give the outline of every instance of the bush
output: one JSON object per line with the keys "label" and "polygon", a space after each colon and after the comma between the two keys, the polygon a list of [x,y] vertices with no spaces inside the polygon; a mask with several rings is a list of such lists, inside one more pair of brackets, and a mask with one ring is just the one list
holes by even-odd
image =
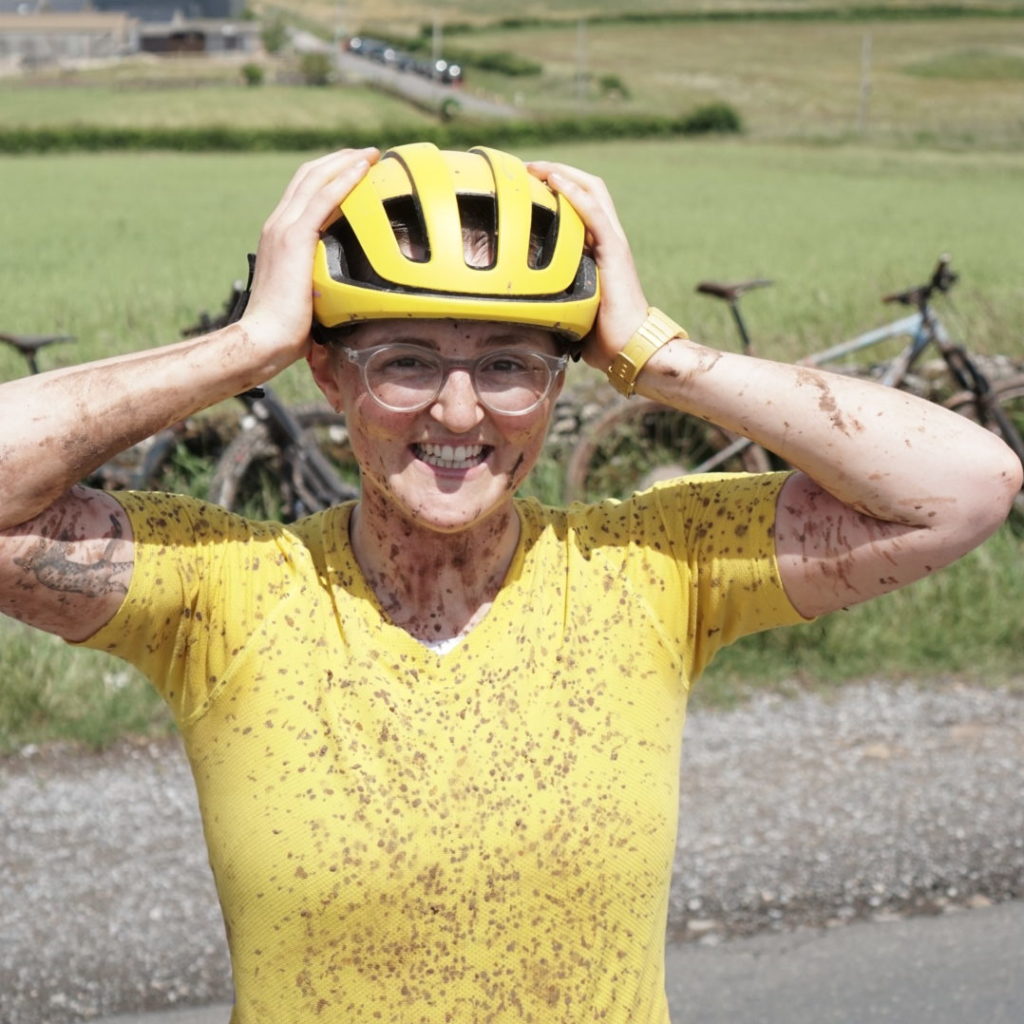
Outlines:
{"label": "bush", "polygon": [[606,74],[601,76],[598,83],[601,95],[607,97],[614,94],[623,99],[628,99],[630,96],[630,91],[618,74]]}
{"label": "bush", "polygon": [[324,52],[304,53],[300,60],[300,71],[302,78],[306,85],[319,87],[328,85],[331,79],[332,69],[332,63],[330,57]]}
{"label": "bush", "polygon": [[[14,154],[57,152],[127,150],[170,150],[200,152],[332,150],[342,135],[352,147],[395,144],[416,137],[450,149],[484,144],[502,147],[577,140],[670,137],[721,132],[734,133],[742,130],[740,115],[730,106],[723,103],[704,106],[678,118],[626,115],[539,120],[476,121],[460,116],[454,106],[440,112],[442,121],[433,127],[394,124],[388,132],[333,126],[329,128],[245,128],[222,126],[202,126],[194,128],[112,128],[95,125],[71,125],[54,128],[15,128],[0,132],[0,153]],[[327,54],[315,55],[329,61]]]}
{"label": "bush", "polygon": [[261,65],[254,63],[247,63],[241,68],[242,75],[246,85],[250,87],[256,87],[262,85],[264,80],[264,70]]}
{"label": "bush", "polygon": [[705,105],[698,108],[683,118],[683,132],[687,134],[714,133],[737,133],[742,131],[742,122],[738,113],[731,105],[722,102]]}
{"label": "bush", "polygon": [[453,97],[448,97],[442,103],[439,111],[439,115],[442,122],[449,122],[455,119],[461,112],[462,107],[459,101]]}
{"label": "bush", "polygon": [[498,73],[513,77],[535,75],[540,74],[543,69],[541,64],[520,55],[501,51],[491,51],[474,55],[467,53],[458,61],[465,66],[472,66],[479,69]]}

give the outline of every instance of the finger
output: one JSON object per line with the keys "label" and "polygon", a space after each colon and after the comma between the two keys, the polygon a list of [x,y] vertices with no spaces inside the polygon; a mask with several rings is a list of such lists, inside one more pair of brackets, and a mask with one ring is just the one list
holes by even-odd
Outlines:
{"label": "finger", "polygon": [[344,149],[332,152],[301,164],[293,174],[282,195],[281,203],[289,202],[298,193],[312,189],[330,179],[340,169],[363,160],[373,160],[380,155],[375,146],[360,149]]}
{"label": "finger", "polygon": [[289,224],[301,219],[314,218],[318,229],[332,216],[337,207],[367,172],[369,168],[379,157],[379,150],[371,147],[361,150],[343,150],[304,164],[295,174],[267,221],[268,225]]}
{"label": "finger", "polygon": [[610,194],[603,180],[565,165],[550,164],[546,167],[544,179],[552,190],[562,195],[576,211],[584,222],[594,245],[599,247],[604,243],[626,244],[626,236]]}

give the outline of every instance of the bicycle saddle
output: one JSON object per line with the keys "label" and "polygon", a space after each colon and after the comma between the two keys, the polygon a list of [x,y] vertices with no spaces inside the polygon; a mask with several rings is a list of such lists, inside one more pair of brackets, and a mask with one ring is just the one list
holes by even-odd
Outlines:
{"label": "bicycle saddle", "polygon": [[0,341],[7,343],[18,349],[23,355],[30,356],[49,344],[59,342],[70,342],[75,340],[74,336],[60,335],[19,335],[0,332]]}
{"label": "bicycle saddle", "polygon": [[696,288],[697,292],[720,298],[728,302],[734,302],[744,293],[754,289],[772,284],[772,280],[764,279],[753,279],[730,284],[707,281],[700,282]]}

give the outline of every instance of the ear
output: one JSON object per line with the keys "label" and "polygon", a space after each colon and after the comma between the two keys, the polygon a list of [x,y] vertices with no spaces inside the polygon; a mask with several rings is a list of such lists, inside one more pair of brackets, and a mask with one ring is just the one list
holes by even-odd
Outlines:
{"label": "ear", "polygon": [[310,347],[306,357],[316,383],[332,408],[339,412],[342,408],[342,401],[339,383],[340,370],[339,359],[333,347],[313,342]]}

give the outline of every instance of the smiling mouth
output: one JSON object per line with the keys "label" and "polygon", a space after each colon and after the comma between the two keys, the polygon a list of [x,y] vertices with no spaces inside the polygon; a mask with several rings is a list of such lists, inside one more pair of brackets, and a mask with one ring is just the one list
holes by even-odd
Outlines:
{"label": "smiling mouth", "polygon": [[416,444],[412,447],[416,458],[435,468],[448,469],[469,469],[483,462],[491,450],[491,446],[479,445],[466,445]]}

